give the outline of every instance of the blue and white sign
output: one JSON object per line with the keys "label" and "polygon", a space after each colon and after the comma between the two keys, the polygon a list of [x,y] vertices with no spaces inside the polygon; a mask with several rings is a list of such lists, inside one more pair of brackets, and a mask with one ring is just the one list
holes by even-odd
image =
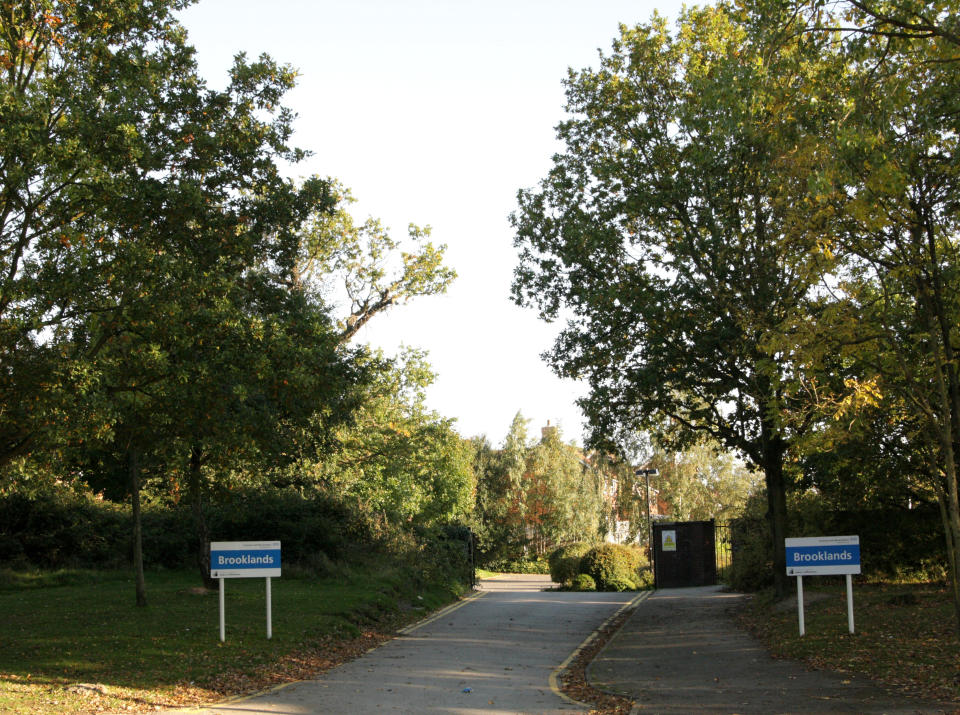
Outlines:
{"label": "blue and white sign", "polygon": [[786,556],[786,571],[788,576],[861,574],[859,536],[830,536],[819,537],[789,538],[785,540]]}
{"label": "blue and white sign", "polygon": [[281,577],[281,541],[262,541],[260,542],[210,542],[210,574],[212,578],[277,577]]}

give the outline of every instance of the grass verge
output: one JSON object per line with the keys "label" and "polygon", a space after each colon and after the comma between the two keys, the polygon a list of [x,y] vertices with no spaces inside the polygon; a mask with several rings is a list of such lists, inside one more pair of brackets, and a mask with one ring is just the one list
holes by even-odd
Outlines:
{"label": "grass verge", "polygon": [[303,574],[272,580],[273,639],[266,640],[264,579],[231,579],[226,581],[226,643],[219,642],[219,608],[217,591],[204,591],[195,572],[163,572],[147,574],[149,606],[135,608],[133,581],[128,573],[110,572],[0,573],[0,713],[137,711],[205,703],[306,677],[359,654],[393,635],[400,625],[415,621],[459,595],[453,588],[440,585],[415,588],[401,570],[386,564],[371,564],[322,579]]}
{"label": "grass verge", "polygon": [[853,584],[855,633],[848,633],[845,587],[841,584],[811,587],[811,578],[805,584],[805,636],[800,638],[795,598],[776,605],[769,594],[758,594],[741,614],[742,622],[763,641],[775,656],[802,660],[813,667],[862,674],[911,694],[960,704],[960,662],[955,615],[948,588],[934,584]]}

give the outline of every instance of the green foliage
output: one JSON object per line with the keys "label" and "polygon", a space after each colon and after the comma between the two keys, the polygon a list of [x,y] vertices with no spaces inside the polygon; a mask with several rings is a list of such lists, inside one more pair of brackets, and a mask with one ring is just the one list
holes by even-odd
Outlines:
{"label": "green foliage", "polygon": [[765,507],[761,498],[755,497],[750,499],[742,515],[731,523],[731,564],[727,572],[727,582],[735,590],[745,592],[755,592],[772,584],[772,549],[764,516]]}
{"label": "green foliage", "polygon": [[[280,177],[278,160],[297,161],[303,154],[287,145],[293,116],[279,104],[296,73],[263,56],[253,63],[238,55],[225,91],[210,90],[199,77],[191,49],[173,15],[183,2],[167,0],[146,4],[42,1],[3,13],[0,53],[5,70],[0,81],[0,148],[4,190],[0,196],[0,244],[4,261],[0,305],[5,369],[0,391],[0,463],[28,450],[96,440],[130,442],[134,425],[143,425],[143,443],[171,425],[169,404],[197,405],[174,389],[221,374],[219,398],[227,404],[239,404],[225,389],[224,360],[201,348],[205,328],[218,324],[246,335],[256,331],[256,318],[248,320],[252,302],[237,297],[258,293],[256,268],[268,265],[282,271],[291,250],[291,230],[309,212],[331,205],[322,182],[310,181],[298,189]],[[253,351],[222,351],[242,363]]]}
{"label": "green foliage", "polygon": [[619,590],[613,588],[613,583],[630,584],[631,590],[639,575],[639,570],[644,560],[640,548],[622,544],[604,543],[592,548],[583,556],[580,567],[580,571],[591,576],[594,580],[598,590]]}
{"label": "green foliage", "polygon": [[[862,578],[873,581],[943,581],[947,574],[947,561],[942,535],[938,523],[938,508],[931,504],[919,504],[912,509],[898,508],[847,510],[835,510],[817,494],[808,493],[790,496],[789,536],[821,536],[841,534],[859,535],[861,544]],[[727,579],[733,589],[746,592],[757,591],[772,583],[769,573],[773,555],[767,541],[763,498],[758,496],[750,499],[742,516],[732,522],[732,562]]]}
{"label": "green foliage", "polygon": [[634,582],[637,590],[650,590],[654,589],[654,575],[651,567],[649,567],[640,569],[637,577]]}
{"label": "green foliage", "polygon": [[551,579],[557,584],[569,584],[580,571],[580,565],[583,558],[594,545],[590,542],[577,542],[556,548],[548,557]]}
{"label": "green foliage", "polygon": [[782,33],[800,32],[786,6],[720,4],[686,9],[674,34],[660,16],[636,27],[625,27],[597,68],[571,72],[566,82],[568,118],[557,127],[564,149],[554,156],[551,171],[536,189],[519,192],[519,208],[512,218],[521,259],[514,280],[514,299],[537,309],[546,320],[563,316],[567,322],[548,358],[558,375],[585,380],[590,392],[582,401],[595,445],[617,448],[638,431],[663,427],[657,437],[677,451],[708,434],[764,472],[771,503],[771,543],[781,540],[786,521],[784,465],[789,449],[809,423],[792,417],[806,407],[792,317],[816,311],[818,282],[831,262],[809,230],[807,168],[818,160],[809,143],[799,141],[801,123],[822,115],[818,98],[809,96],[810,80],[828,72],[829,39],[815,35],[781,53]]}
{"label": "green foliage", "polygon": [[562,442],[559,430],[554,427],[545,427],[540,442],[528,445],[527,422],[518,412],[501,451],[494,451],[485,442],[477,446],[476,463],[478,484],[476,517],[483,558],[520,560],[530,554],[542,559],[557,543],[597,539],[606,528],[608,515],[601,494],[601,478],[597,470],[586,462],[583,452],[574,446]]}
{"label": "green foliage", "polygon": [[597,591],[597,585],[593,578],[588,574],[580,573],[573,578],[571,585],[572,590],[579,591]]}
{"label": "green foliage", "polygon": [[656,451],[647,466],[659,469],[659,474],[651,479],[660,499],[666,504],[666,513],[675,521],[694,521],[715,519],[724,523],[741,511],[748,497],[762,481],[762,475],[750,468],[728,451],[723,450],[715,443],[706,442],[693,445],[680,452]]}
{"label": "green foliage", "polygon": [[603,590],[617,592],[638,590],[636,584],[633,580],[614,578],[607,581]]}
{"label": "green foliage", "polygon": [[443,294],[456,276],[456,272],[442,263],[446,246],[435,246],[429,241],[430,229],[409,225],[407,241],[403,243],[391,237],[378,220],[370,218],[359,226],[346,208],[355,201],[349,190],[330,179],[331,189],[337,200],[335,210],[314,213],[300,228],[299,250],[293,277],[294,285],[335,304],[345,316],[338,319],[339,339],[346,343],[376,315],[419,296]]}
{"label": "green foliage", "polygon": [[[467,532],[461,527],[441,527],[414,532],[376,524],[339,502],[321,494],[304,497],[291,491],[252,492],[238,492],[208,507],[207,520],[211,540],[222,541],[257,539],[281,540],[284,563],[319,575],[339,573],[337,564],[356,560],[366,553],[385,553],[404,562],[412,573],[425,582],[435,578],[469,584],[471,579]],[[76,494],[50,495],[28,498],[16,493],[0,497],[0,565],[21,568],[119,568],[131,562],[130,508]],[[143,516],[144,561],[147,567],[177,569],[193,565],[198,546],[189,507],[147,503]]]}
{"label": "green foliage", "polygon": [[107,501],[99,501],[83,494],[67,493],[48,493],[31,496],[18,493],[7,494],[0,498],[0,563],[15,567],[69,568],[76,567],[117,567],[129,561],[131,554],[129,542],[129,513],[125,509]]}
{"label": "green foliage", "polygon": [[394,524],[431,525],[465,521],[472,513],[474,482],[472,465],[473,447],[455,432],[452,421],[424,408],[425,389],[435,378],[421,352],[409,350],[395,360],[387,360],[381,355],[365,355],[361,362],[370,378],[358,397],[358,406],[350,423],[331,430],[330,444],[316,444],[312,430],[306,430],[298,437],[302,459],[288,469],[274,474],[273,482],[318,489],[332,498],[343,500],[355,508]]}
{"label": "green foliage", "polygon": [[815,179],[824,186],[822,202],[834,218],[823,229],[824,239],[843,262],[843,271],[824,332],[839,336],[839,350],[848,372],[842,384],[821,393],[834,418],[849,423],[881,406],[887,419],[897,424],[889,432],[911,435],[908,440],[892,440],[893,451],[912,461],[923,454],[921,467],[913,472],[913,485],[937,495],[946,539],[957,621],[960,630],[960,476],[960,366],[956,355],[960,317],[960,173],[957,169],[960,105],[958,14],[956,2],[922,1],[907,3],[846,3],[836,7],[805,7],[810,28],[825,33],[840,23],[851,29],[841,45],[845,71],[840,83],[822,94],[841,98],[845,120],[819,130],[824,153],[832,159]]}
{"label": "green foliage", "polygon": [[476,445],[474,468],[477,476],[477,484],[475,513],[481,562],[491,564],[509,560],[521,560],[526,552],[527,539],[520,512],[516,505],[523,480],[523,472],[527,447],[527,421],[517,412],[508,433],[502,450],[494,450],[485,440]]}
{"label": "green foliage", "polygon": [[545,559],[524,559],[518,560],[504,559],[488,563],[487,567],[495,572],[525,574],[540,574],[545,575],[550,573],[550,567],[549,562]]}

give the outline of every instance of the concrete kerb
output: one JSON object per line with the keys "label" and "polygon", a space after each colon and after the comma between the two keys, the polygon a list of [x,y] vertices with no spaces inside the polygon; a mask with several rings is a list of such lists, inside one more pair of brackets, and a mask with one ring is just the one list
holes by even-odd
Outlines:
{"label": "concrete kerb", "polygon": [[562,674],[585,648],[596,639],[601,632],[613,621],[623,613],[628,610],[636,607],[651,595],[654,591],[643,591],[629,602],[622,606],[602,623],[558,666],[552,671],[549,677],[549,685],[552,692],[565,701],[571,704],[590,707],[588,704],[577,701],[563,693],[560,687],[559,681]]}

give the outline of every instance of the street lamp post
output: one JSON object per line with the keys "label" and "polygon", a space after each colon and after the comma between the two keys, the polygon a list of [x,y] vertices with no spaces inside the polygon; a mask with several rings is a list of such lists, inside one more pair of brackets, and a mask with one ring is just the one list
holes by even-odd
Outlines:
{"label": "street lamp post", "polygon": [[648,563],[652,565],[652,542],[653,538],[652,525],[650,511],[650,491],[649,480],[650,476],[658,476],[659,473],[657,468],[639,468],[635,470],[635,475],[639,476],[643,475],[645,477],[646,499],[646,513],[648,529]]}

